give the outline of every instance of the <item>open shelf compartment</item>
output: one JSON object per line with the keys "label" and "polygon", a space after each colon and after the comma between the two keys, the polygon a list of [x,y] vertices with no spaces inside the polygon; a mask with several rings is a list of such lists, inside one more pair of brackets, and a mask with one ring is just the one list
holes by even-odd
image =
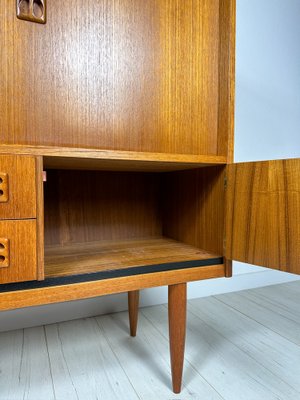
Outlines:
{"label": "open shelf compartment", "polygon": [[224,165],[169,172],[114,171],[47,169],[47,181],[44,184],[44,205],[45,279],[63,278],[81,275],[88,279],[96,274],[99,279],[221,264],[223,263],[224,177]]}

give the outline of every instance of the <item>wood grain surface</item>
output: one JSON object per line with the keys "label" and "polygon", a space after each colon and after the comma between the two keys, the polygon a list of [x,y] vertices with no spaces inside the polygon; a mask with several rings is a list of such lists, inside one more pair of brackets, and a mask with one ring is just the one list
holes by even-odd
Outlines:
{"label": "wood grain surface", "polygon": [[205,260],[219,257],[218,255],[166,238],[146,238],[142,239],[138,239],[118,241],[106,241],[77,243],[61,246],[45,246],[45,277],[53,277],[74,275],[102,271],[117,270],[131,267],[135,267],[175,262],[197,260]]}
{"label": "wood grain surface", "polygon": [[44,280],[44,191],[43,184],[44,186],[43,177],[43,158],[39,155],[36,159],[36,182],[37,204],[37,280]]}
{"label": "wood grain surface", "polygon": [[227,162],[233,162],[234,138],[234,117],[235,95],[235,50],[236,28],[236,0],[220,0],[220,9],[219,13],[220,17],[219,26],[220,26],[219,41],[219,103],[218,126],[218,154],[227,155]]}
{"label": "wood grain surface", "polygon": [[2,268],[0,267],[0,284],[15,282],[20,282],[24,281],[35,280],[37,276],[36,238],[36,220],[2,220],[0,223],[0,237],[5,238],[9,240],[9,263],[8,267]]}
{"label": "wood grain surface", "polygon": [[227,214],[226,219],[226,254],[227,258],[289,272],[300,274],[300,159],[281,160],[235,164],[228,166]]}
{"label": "wood grain surface", "polygon": [[135,290],[137,291],[129,291],[128,294],[128,310],[129,314],[130,334],[133,338],[134,337],[136,336],[138,319],[139,303],[139,290]]}
{"label": "wood grain surface", "polygon": [[205,279],[224,277],[224,264],[203,267],[198,267],[180,270],[138,275],[126,277],[107,279],[99,281],[81,283],[36,289],[16,291],[12,292],[0,293],[0,310],[6,310],[45,304],[49,304],[95,297],[105,295],[143,289]]}
{"label": "wood grain surface", "polygon": [[107,240],[127,239],[162,235],[161,219],[159,205],[159,185],[158,176],[152,173],[83,171],[64,171],[55,170],[47,172],[47,181],[44,185],[45,211],[45,244],[61,244]]}
{"label": "wood grain surface", "polygon": [[224,213],[225,189],[224,185],[225,173],[225,167],[219,166],[187,171],[166,173],[163,177],[162,194],[163,192],[162,201],[163,235],[174,239],[206,250],[218,254],[223,254],[224,226]]}
{"label": "wood grain surface", "polygon": [[[48,24],[42,25],[16,19],[15,0],[8,0],[0,10],[0,42],[1,54],[0,117],[1,143],[78,147],[188,154],[227,155],[228,101],[229,75],[232,68],[227,61],[229,48],[233,45],[232,34],[225,33],[232,28],[233,2],[222,0],[179,0],[151,0],[144,2],[137,0],[112,1],[98,0],[71,0],[67,2],[52,0],[47,3]],[[219,128],[222,135],[218,139]]]}
{"label": "wood grain surface", "polygon": [[6,174],[6,190],[8,194],[8,198],[6,202],[0,202],[0,220],[7,219],[36,218],[37,213],[36,206],[36,172],[35,157],[31,156],[7,155],[0,155],[0,173]]}
{"label": "wood grain surface", "polygon": [[180,393],[181,389],[184,358],[186,327],[186,318],[187,296],[187,287],[186,283],[180,283],[182,284],[169,285],[168,290],[168,305],[169,327],[170,354],[171,358],[172,384],[174,393]]}
{"label": "wood grain surface", "polygon": [[161,153],[107,150],[45,146],[11,145],[2,144],[0,147],[0,154],[11,154],[28,155],[43,156],[44,167],[51,169],[101,170],[138,171],[161,172],[188,169],[199,168],[213,165],[226,164],[226,157],[219,155],[204,155]]}

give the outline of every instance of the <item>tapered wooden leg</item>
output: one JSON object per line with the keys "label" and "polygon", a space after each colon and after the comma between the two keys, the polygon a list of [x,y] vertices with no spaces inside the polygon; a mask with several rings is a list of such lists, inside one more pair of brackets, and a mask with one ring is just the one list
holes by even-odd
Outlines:
{"label": "tapered wooden leg", "polygon": [[186,317],[187,287],[186,283],[181,284],[171,285],[168,288],[168,301],[169,323],[170,352],[173,389],[174,393],[180,393],[181,389],[183,368],[185,344],[186,326]]}
{"label": "tapered wooden leg", "polygon": [[225,270],[225,277],[229,277],[228,278],[232,277],[232,260],[227,260],[229,259],[224,258]]}
{"label": "tapered wooden leg", "polygon": [[128,306],[129,314],[130,330],[130,334],[133,338],[134,337],[136,336],[138,317],[139,297],[139,292],[138,290],[136,291],[132,291],[128,292]]}

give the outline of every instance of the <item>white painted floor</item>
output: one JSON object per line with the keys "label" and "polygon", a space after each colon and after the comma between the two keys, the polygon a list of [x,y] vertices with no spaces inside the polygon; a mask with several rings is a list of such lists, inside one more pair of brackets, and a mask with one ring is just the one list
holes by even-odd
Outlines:
{"label": "white painted floor", "polygon": [[193,300],[189,301],[186,351],[183,392],[179,395],[174,395],[171,390],[168,341],[167,310],[165,305],[141,309],[140,314],[138,334],[137,338],[129,338],[127,312],[26,329],[0,333],[0,400],[7,400],[103,400],[132,400],[136,399],[147,400],[173,399],[230,400],[300,400],[300,281],[289,283]]}

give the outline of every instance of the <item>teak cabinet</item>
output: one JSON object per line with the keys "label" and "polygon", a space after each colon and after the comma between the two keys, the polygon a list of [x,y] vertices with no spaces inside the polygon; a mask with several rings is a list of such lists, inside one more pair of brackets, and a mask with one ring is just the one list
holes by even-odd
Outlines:
{"label": "teak cabinet", "polygon": [[169,322],[173,391],[180,392],[183,363],[186,310],[186,282],[231,275],[231,259],[300,274],[300,159],[233,164],[235,1],[231,0],[126,0],[122,1],[86,0],[44,0],[37,5],[33,0],[16,0],[8,0],[0,10],[1,83],[0,110],[0,309],[4,310],[88,298],[113,293],[128,292],[131,335],[136,335],[139,289],[169,285]]}

